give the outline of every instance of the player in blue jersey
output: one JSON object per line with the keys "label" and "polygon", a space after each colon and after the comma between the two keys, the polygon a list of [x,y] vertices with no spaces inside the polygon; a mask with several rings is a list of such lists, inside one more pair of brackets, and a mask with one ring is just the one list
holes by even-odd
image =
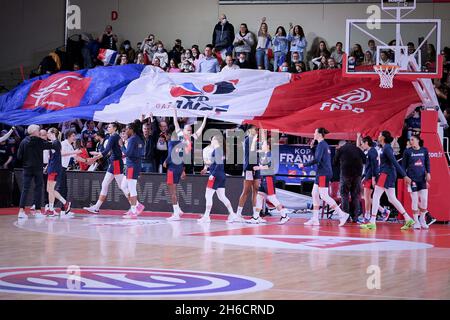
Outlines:
{"label": "player in blue jersey", "polygon": [[213,149],[209,158],[205,160],[206,166],[202,173],[205,173],[207,167],[209,167],[210,174],[207,185],[205,194],[206,204],[205,214],[197,221],[200,223],[210,223],[210,214],[213,203],[213,197],[216,192],[219,199],[227,208],[229,215],[227,222],[231,223],[238,221],[237,217],[233,211],[232,205],[226,195],[225,190],[226,178],[224,164],[224,158],[222,142],[223,137],[214,136],[211,140],[211,148]]}
{"label": "player in blue jersey", "polygon": [[[112,123],[108,125],[108,132],[109,136],[107,144],[105,148],[102,152],[90,152],[95,157],[88,159],[90,164],[91,164],[101,158],[109,156],[109,165],[107,171],[103,180],[100,194],[97,203],[89,207],[85,207],[84,210],[88,211],[97,215],[101,206],[106,200],[109,186],[114,179],[129,201],[129,191],[126,184],[122,184],[123,179],[125,179],[123,172],[124,165],[123,162],[122,149],[119,143],[121,138],[118,132],[118,124]],[[141,213],[144,208],[142,204],[138,203],[136,212]]]}
{"label": "player in blue jersey", "polygon": [[[184,125],[183,130],[178,123],[177,109],[173,107],[174,115],[175,134],[172,137],[168,144],[168,156],[163,165],[167,170],[167,183],[172,202],[173,210],[173,215],[166,220],[171,221],[179,221],[183,212],[180,208],[178,201],[176,189],[177,184],[179,184],[180,179],[184,179],[186,175],[185,168],[185,159],[192,159],[193,150],[192,139],[196,140],[200,138],[206,125],[207,117],[204,118],[202,124],[198,130],[193,134],[191,125]],[[187,163],[190,165],[193,163]]]}
{"label": "player in blue jersey", "polygon": [[314,139],[312,142],[312,146],[315,140],[318,142],[315,152],[314,160],[304,164],[299,164],[299,169],[317,164],[317,171],[315,181],[312,192],[313,204],[313,215],[311,219],[305,223],[305,225],[312,226],[316,226],[320,225],[319,219],[320,199],[321,199],[330,206],[339,217],[339,226],[344,226],[349,217],[349,214],[341,210],[333,198],[330,197],[329,192],[329,184],[333,174],[332,172],[331,159],[331,152],[329,146],[325,140],[325,135],[330,132],[324,128],[317,128],[314,133]]}
{"label": "player in blue jersey", "polygon": [[130,209],[123,218],[130,219],[134,219],[138,216],[137,207],[138,202],[137,199],[137,181],[141,171],[141,160],[144,144],[143,140],[137,134],[139,131],[139,124],[135,122],[126,126],[126,135],[127,139],[124,141],[120,140],[119,144],[121,145],[123,154],[126,156],[126,175],[122,182],[126,186],[122,186],[122,189],[127,188],[130,196],[129,200],[131,205]]}
{"label": "player in blue jersey", "polygon": [[[250,124],[247,129],[247,134],[243,143],[243,151],[244,155],[243,160],[243,173],[244,179],[243,186],[243,190],[240,197],[238,207],[236,213],[241,222],[244,222],[242,215],[243,208],[246,202],[248,196],[251,192],[252,198],[253,215],[260,214],[256,210],[256,198],[260,183],[260,172],[253,169],[253,167],[258,165],[257,149],[258,141],[258,135],[256,126]],[[265,223],[266,221],[260,217],[258,219],[258,223]]]}
{"label": "player in blue jersey", "polygon": [[50,155],[48,164],[47,169],[48,174],[47,189],[49,201],[49,216],[53,217],[58,215],[55,210],[54,205],[55,199],[58,199],[63,205],[61,212],[61,217],[71,217],[71,202],[66,201],[59,192],[55,190],[55,186],[62,169],[61,143],[59,140],[60,132],[55,128],[49,128],[47,135],[53,146],[52,150],[50,150]]}
{"label": "player in blue jersey", "polygon": [[382,147],[382,152],[380,156],[381,161],[379,174],[377,178],[376,184],[373,196],[372,208],[371,211],[372,215],[369,223],[361,225],[361,229],[376,229],[376,221],[377,213],[379,209],[381,196],[386,192],[389,201],[405,219],[405,225],[400,229],[405,230],[409,229],[413,226],[414,221],[406,212],[406,211],[395,195],[395,186],[397,177],[397,173],[402,177],[404,177],[406,182],[410,184],[411,180],[407,175],[405,171],[395,158],[391,143],[394,140],[389,131],[382,131],[378,137],[378,141]]}
{"label": "player in blue jersey", "polygon": [[272,161],[272,156],[265,132],[262,136],[261,148],[259,158],[259,165],[254,167],[254,171],[259,171],[261,176],[261,183],[258,192],[256,203],[256,213],[248,223],[257,224],[260,216],[259,214],[266,200],[270,201],[281,215],[279,224],[286,224],[290,219],[288,215],[288,210],[283,207],[276,195],[275,180],[276,182],[274,168]]}
{"label": "player in blue jersey", "polygon": [[426,221],[428,198],[428,192],[429,182],[431,181],[430,162],[429,154],[427,148],[422,147],[422,141],[418,136],[412,135],[409,141],[410,141],[411,148],[404,150],[402,165],[411,181],[408,185],[408,190],[411,196],[412,204],[412,209],[415,223],[414,225],[414,229],[428,229],[429,227]]}

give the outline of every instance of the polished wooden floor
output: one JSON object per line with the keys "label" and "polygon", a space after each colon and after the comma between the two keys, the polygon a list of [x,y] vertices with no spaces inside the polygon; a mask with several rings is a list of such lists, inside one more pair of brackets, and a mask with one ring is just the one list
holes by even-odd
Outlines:
{"label": "polished wooden floor", "polygon": [[[450,226],[434,224],[429,230],[400,231],[400,225],[395,223],[379,223],[377,231],[360,230],[356,224],[349,224],[342,228],[338,227],[335,221],[325,220],[320,227],[305,227],[301,215],[282,226],[276,225],[276,219],[272,218],[267,225],[226,224],[223,218],[215,216],[210,226],[196,224],[197,215],[185,215],[180,222],[166,222],[164,213],[145,213],[137,220],[123,220],[120,212],[108,211],[96,216],[77,213],[73,219],[48,218],[17,221],[15,209],[0,209],[0,299],[240,299],[450,299]],[[69,266],[79,266],[82,273],[89,268],[110,268],[135,268],[165,270],[169,276],[152,278],[154,282],[149,288],[161,285],[161,292],[157,295],[134,295],[125,290],[118,296],[60,293],[51,289],[61,284],[46,272],[55,267],[63,269]],[[201,295],[189,290],[180,295],[168,291],[165,295],[163,288],[174,288],[174,281],[185,284],[191,280],[170,278],[170,270],[182,270],[189,275],[196,273],[215,273],[255,279],[256,286],[246,291],[225,290]],[[120,286],[119,280],[100,285],[100,278],[90,286],[97,288]],[[29,272],[39,267],[43,274]],[[213,285],[222,286],[220,278]],[[15,273],[19,267],[27,271]],[[29,290],[33,285],[40,290]],[[196,283],[197,289],[203,285]]]}

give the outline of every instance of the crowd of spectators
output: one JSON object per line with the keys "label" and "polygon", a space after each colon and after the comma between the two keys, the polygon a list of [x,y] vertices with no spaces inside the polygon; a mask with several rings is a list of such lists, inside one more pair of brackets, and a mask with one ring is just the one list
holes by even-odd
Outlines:
{"label": "crowd of spectators", "polygon": [[[202,50],[196,44],[185,48],[181,39],[175,39],[172,49],[167,48],[152,32],[134,46],[128,39],[119,44],[119,38],[114,32],[112,26],[107,26],[101,36],[96,39],[86,33],[69,38],[65,50],[59,48],[45,57],[31,76],[54,73],[64,70],[77,70],[106,65],[98,58],[99,49],[106,49],[118,51],[116,65],[135,64],[152,65],[168,72],[193,72],[208,73],[227,72],[238,69],[256,69],[280,72],[301,73],[313,70],[342,68],[344,51],[342,42],[337,42],[331,50],[325,41],[321,41],[315,46],[308,49],[308,43],[302,26],[290,23],[287,31],[282,25],[274,28],[275,32],[271,34],[267,19],[261,18],[259,29],[255,35],[248,28],[246,23],[240,23],[238,32],[223,13],[212,30],[212,42]],[[142,123],[142,133],[145,143],[145,151],[142,159],[144,172],[159,172],[163,170],[161,165],[167,155],[167,142],[173,128],[172,118],[151,117]],[[103,147],[107,140],[107,124],[90,121],[75,120],[63,123],[43,126],[43,130],[53,127],[59,128],[64,138],[69,133],[76,133],[74,143],[77,149],[81,150],[80,157],[88,158],[90,152]],[[0,153],[0,168],[11,169],[20,166],[15,156],[18,145],[25,135],[25,127],[19,126],[9,133],[9,126],[0,125]],[[443,52],[445,68],[443,78],[434,80],[435,88],[441,107],[447,120],[450,118],[449,90],[450,86],[450,48],[445,48]],[[371,66],[375,64],[377,52],[375,41],[369,40],[366,47],[355,43],[349,56],[349,61],[356,66]],[[420,132],[420,110],[416,110],[405,122],[405,138]],[[432,44],[428,44],[427,58],[422,67],[428,70],[436,69],[436,50]],[[392,63],[394,52],[388,50],[380,52],[380,64]],[[89,166],[74,161],[70,166],[80,170],[88,170]],[[408,43],[408,54],[415,53],[415,44]],[[187,118],[180,121],[192,124],[192,119]],[[97,170],[104,169],[104,164],[98,164]],[[449,135],[448,128],[445,135]]]}

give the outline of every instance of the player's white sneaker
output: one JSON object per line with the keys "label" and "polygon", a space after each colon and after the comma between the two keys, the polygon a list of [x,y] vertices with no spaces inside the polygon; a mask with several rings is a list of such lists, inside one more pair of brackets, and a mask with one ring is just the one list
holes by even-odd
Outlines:
{"label": "player's white sneaker", "polygon": [[308,220],[308,221],[304,223],[304,225],[309,226],[319,226],[320,224],[319,220],[313,219],[312,219]]}
{"label": "player's white sneaker", "polygon": [[237,222],[237,223],[242,222],[242,219],[237,216],[239,215],[233,214],[229,214],[228,218],[226,222],[228,223],[232,223]]}
{"label": "player's white sneaker", "polygon": [[57,217],[60,215],[55,211],[57,210],[50,210],[48,212],[47,211],[48,217]]}
{"label": "player's white sneaker", "polygon": [[19,212],[18,217],[18,219],[28,219],[28,215],[24,212]]}
{"label": "player's white sneaker", "polygon": [[99,214],[99,210],[94,206],[89,206],[91,207],[84,207],[83,210],[85,210],[91,213],[95,214]]}
{"label": "player's white sneaker", "polygon": [[211,221],[210,216],[205,216],[204,214],[204,216],[196,221],[199,223],[211,223]]}
{"label": "player's white sneaker", "polygon": [[251,219],[245,221],[248,223],[251,224],[263,224],[267,223],[267,221],[260,217],[256,218],[252,217]]}
{"label": "player's white sneaker", "polygon": [[429,229],[429,226],[426,221],[424,217],[420,216],[419,219],[420,226],[424,229]]}
{"label": "player's white sneaker", "polygon": [[136,219],[137,217],[137,213],[133,213],[131,212],[128,214],[123,216],[124,219]]}
{"label": "player's white sneaker", "polygon": [[32,205],[30,208],[31,211],[35,211],[36,209],[35,210],[35,205]]}
{"label": "player's white sneaker", "polygon": [[416,229],[421,229],[421,224],[419,222],[415,222],[413,228]]}
{"label": "player's white sneaker", "polygon": [[180,214],[175,214],[175,212],[172,216],[166,219],[168,221],[180,221],[181,219]]}
{"label": "player's white sneaker", "polygon": [[282,225],[286,223],[290,220],[290,218],[287,214],[285,217],[281,217],[279,222],[278,224]]}
{"label": "player's white sneaker", "polygon": [[350,215],[348,213],[344,213],[339,219],[339,223],[340,221],[339,226],[341,227],[345,225],[348,220],[348,219]]}
{"label": "player's white sneaker", "polygon": [[38,212],[34,214],[34,218],[38,219],[42,219],[47,217],[40,212]]}

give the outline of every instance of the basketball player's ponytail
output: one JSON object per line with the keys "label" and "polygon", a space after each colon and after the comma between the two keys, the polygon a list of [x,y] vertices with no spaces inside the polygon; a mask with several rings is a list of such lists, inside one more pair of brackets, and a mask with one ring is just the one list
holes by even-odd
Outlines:
{"label": "basketball player's ponytail", "polygon": [[392,143],[394,139],[389,131],[382,131],[381,134],[384,138],[385,143],[389,143],[388,144]]}
{"label": "basketball player's ponytail", "polygon": [[318,128],[317,129],[318,133],[320,134],[324,137],[331,132],[328,131],[328,130],[322,127]]}
{"label": "basketball player's ponytail", "polygon": [[61,141],[62,135],[62,133],[57,129],[53,127],[51,128],[47,131],[53,134],[54,134],[58,141]]}

